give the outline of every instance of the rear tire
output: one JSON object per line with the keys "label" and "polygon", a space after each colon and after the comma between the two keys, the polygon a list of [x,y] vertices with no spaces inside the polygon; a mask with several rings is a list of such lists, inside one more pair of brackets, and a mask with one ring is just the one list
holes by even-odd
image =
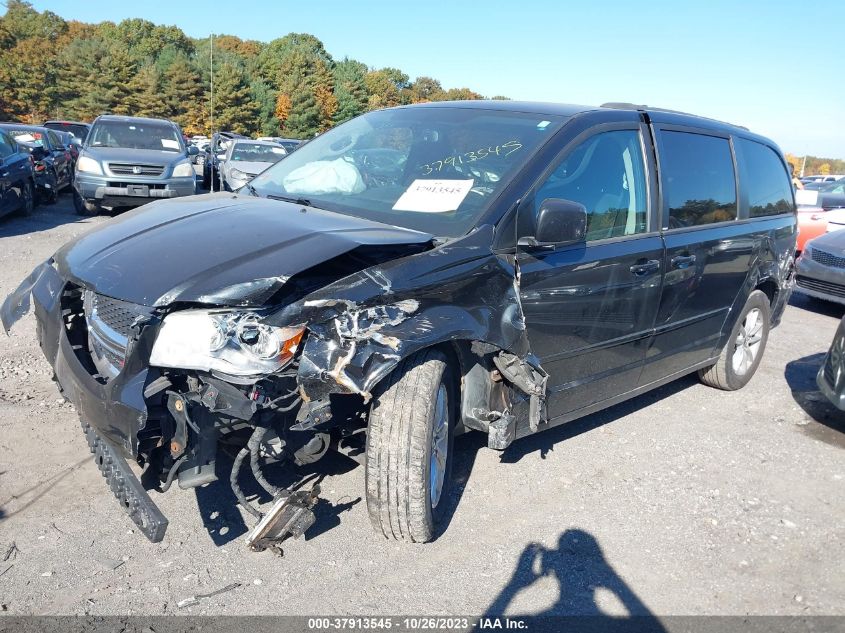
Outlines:
{"label": "rear tire", "polygon": [[754,290],[749,296],[744,307],[732,330],[730,335],[715,364],[698,372],[700,381],[709,386],[723,390],[732,391],[740,389],[748,383],[756,371],[764,354],[770,327],[770,302],[768,296],[760,290]]}
{"label": "rear tire", "polygon": [[45,204],[51,205],[57,203],[58,198],[57,184],[58,180],[54,171],[53,173],[53,177],[50,189],[45,188],[40,195],[41,201]]}
{"label": "rear tire", "polygon": [[22,191],[22,201],[23,203],[20,210],[22,215],[27,216],[31,215],[33,213],[35,206],[35,192],[33,184],[29,181],[26,181],[23,186]]}
{"label": "rear tire", "polygon": [[431,541],[436,535],[437,524],[444,514],[450,491],[454,432],[459,402],[457,384],[445,355],[436,349],[428,349],[414,354],[401,362],[387,379],[376,395],[370,413],[368,426],[365,476],[367,505],[372,525],[388,538],[416,542]]}

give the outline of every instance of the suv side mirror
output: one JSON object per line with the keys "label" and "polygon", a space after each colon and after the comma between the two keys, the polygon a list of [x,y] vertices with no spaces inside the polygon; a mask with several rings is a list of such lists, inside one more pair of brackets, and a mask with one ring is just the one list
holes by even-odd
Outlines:
{"label": "suv side mirror", "polygon": [[537,214],[535,236],[521,237],[518,244],[524,246],[535,246],[582,242],[586,240],[587,216],[586,208],[582,204],[569,200],[553,198],[548,198],[543,201]]}
{"label": "suv side mirror", "polygon": [[195,156],[199,154],[199,149],[194,145],[189,145],[187,149],[187,152],[188,156]]}

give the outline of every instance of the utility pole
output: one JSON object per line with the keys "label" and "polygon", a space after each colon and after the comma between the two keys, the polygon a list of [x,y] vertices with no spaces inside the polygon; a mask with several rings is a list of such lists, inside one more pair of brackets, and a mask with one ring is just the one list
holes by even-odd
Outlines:
{"label": "utility pole", "polygon": [[214,86],[213,81],[213,32],[210,36],[210,114],[211,142],[209,146],[210,151],[208,160],[212,160],[212,166],[209,167],[211,190],[213,192],[215,191],[214,174],[212,167],[214,163],[212,159],[215,158],[215,148],[213,147],[214,131],[213,106],[214,108],[213,93]]}
{"label": "utility pole", "polygon": [[802,163],[800,175],[800,177],[804,177],[804,174],[806,162],[806,157],[807,159],[806,153],[803,158]]}

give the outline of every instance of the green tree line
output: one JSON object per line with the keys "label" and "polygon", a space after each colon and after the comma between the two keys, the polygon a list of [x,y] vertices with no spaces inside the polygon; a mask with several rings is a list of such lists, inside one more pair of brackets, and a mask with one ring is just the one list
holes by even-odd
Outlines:
{"label": "green tree line", "polygon": [[50,117],[88,121],[103,113],[159,117],[175,120],[187,134],[211,133],[211,48],[213,39],[213,127],[251,135],[281,135],[305,139],[368,110],[425,101],[479,99],[483,96],[467,88],[444,89],[439,81],[427,76],[412,80],[398,68],[374,69],[355,59],[334,60],[316,36],[295,32],[266,43],[225,35],[202,39],[189,38],[177,26],[162,26],[140,18],[94,24],[65,19],[49,11],[40,12],[23,0],[8,0],[6,14],[0,18],[0,119],[39,123]]}
{"label": "green tree line", "polygon": [[788,153],[784,156],[794,169],[796,175],[801,175],[802,164],[804,168],[804,175],[820,175],[845,174],[845,160],[839,159],[810,156],[798,156]]}

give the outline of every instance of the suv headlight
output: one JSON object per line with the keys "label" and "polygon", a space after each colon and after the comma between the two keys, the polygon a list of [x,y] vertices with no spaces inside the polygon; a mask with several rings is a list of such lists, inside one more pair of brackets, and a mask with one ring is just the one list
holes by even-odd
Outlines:
{"label": "suv headlight", "polygon": [[177,163],[174,169],[172,175],[174,177],[189,177],[194,175],[194,171],[192,163],[188,161]]}
{"label": "suv headlight", "polygon": [[234,168],[230,169],[230,177],[234,179],[241,180],[249,180],[251,177],[246,173]]}
{"label": "suv headlight", "polygon": [[304,333],[304,327],[276,327],[264,323],[259,315],[253,312],[229,312],[198,310],[186,310],[172,313],[165,317],[152,349],[150,365],[155,366],[220,372],[236,376],[251,376],[273,372],[287,364],[294,356]]}
{"label": "suv headlight", "polygon": [[76,166],[77,171],[85,173],[89,173],[99,175],[103,175],[103,171],[99,162],[92,158],[85,156],[79,156]]}

